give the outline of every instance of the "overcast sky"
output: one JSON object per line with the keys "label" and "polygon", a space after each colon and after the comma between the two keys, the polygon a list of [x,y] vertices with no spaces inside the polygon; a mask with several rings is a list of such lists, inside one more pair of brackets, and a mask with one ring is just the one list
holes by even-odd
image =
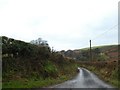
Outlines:
{"label": "overcast sky", "polygon": [[5,36],[24,41],[29,42],[36,39],[40,37],[45,40],[47,40],[50,46],[50,47],[54,47],[55,50],[62,50],[75,49],[84,48],[89,46],[89,41],[91,38],[92,42],[93,47],[94,46],[98,45],[113,44],[117,44],[118,42],[118,12],[118,1],[120,0],[0,0],[0,34],[1,36]]}

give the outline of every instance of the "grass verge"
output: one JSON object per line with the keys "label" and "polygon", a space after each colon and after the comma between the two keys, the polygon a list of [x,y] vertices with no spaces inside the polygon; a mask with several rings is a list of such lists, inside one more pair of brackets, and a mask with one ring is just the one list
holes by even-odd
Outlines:
{"label": "grass verge", "polygon": [[116,70],[111,70],[111,73],[108,73],[108,68],[103,68],[99,69],[93,66],[89,66],[84,65],[80,67],[83,67],[91,71],[95,74],[102,80],[103,80],[108,83],[112,86],[116,88],[120,88],[120,81],[118,79],[118,72],[114,71]]}
{"label": "grass verge", "polygon": [[76,76],[77,72],[76,71],[76,66],[77,68],[76,64],[74,67],[74,65],[70,67],[69,66],[70,70],[69,72],[68,70],[68,66],[66,66],[66,73],[62,74],[58,74],[60,75],[56,78],[53,78],[49,77],[44,79],[42,78],[37,79],[33,78],[28,79],[24,78],[20,78],[19,80],[13,80],[5,82],[2,83],[2,87],[3,89],[8,88],[37,88],[48,87],[53,85],[58,84],[71,79]]}
{"label": "grass verge", "polygon": [[42,79],[34,80],[30,79],[32,80],[23,80],[25,79],[19,80],[11,81],[3,83],[2,82],[2,87],[5,88],[35,88],[46,87],[56,84],[61,83],[72,78],[72,76],[64,76],[66,75],[62,76],[59,78],[54,79],[50,78]]}

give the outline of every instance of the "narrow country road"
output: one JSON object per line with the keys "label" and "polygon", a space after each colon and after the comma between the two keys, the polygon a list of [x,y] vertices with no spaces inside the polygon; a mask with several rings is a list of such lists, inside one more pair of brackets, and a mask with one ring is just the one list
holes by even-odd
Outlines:
{"label": "narrow country road", "polygon": [[107,84],[101,80],[94,74],[86,69],[82,68],[79,69],[80,71],[77,76],[73,79],[65,82],[61,84],[56,85],[49,88],[113,88],[113,87]]}

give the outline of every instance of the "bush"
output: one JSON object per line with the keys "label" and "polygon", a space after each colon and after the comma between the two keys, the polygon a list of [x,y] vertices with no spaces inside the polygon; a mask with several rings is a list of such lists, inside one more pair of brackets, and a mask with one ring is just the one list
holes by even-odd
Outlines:
{"label": "bush", "polygon": [[58,71],[56,67],[52,62],[48,61],[48,63],[47,61],[44,67],[45,73],[44,71],[45,75],[44,73],[45,77],[57,77]]}
{"label": "bush", "polygon": [[96,59],[99,61],[104,61],[109,59],[109,57],[103,53],[100,53]]}

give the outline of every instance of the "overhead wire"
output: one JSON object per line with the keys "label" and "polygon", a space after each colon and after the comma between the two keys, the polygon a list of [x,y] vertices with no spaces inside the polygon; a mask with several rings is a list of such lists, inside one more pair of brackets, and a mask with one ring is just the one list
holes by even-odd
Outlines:
{"label": "overhead wire", "polygon": [[[91,40],[95,40],[95,39],[100,37],[108,32],[112,30],[114,30],[114,28],[115,28],[119,25],[117,24],[112,27],[108,29],[102,33],[98,35],[91,39]],[[116,30],[117,30],[117,29],[116,28]]]}
{"label": "overhead wire", "polygon": [[[115,28],[119,25],[117,24],[115,25],[101,33],[102,34],[97,35],[91,39],[89,39],[93,41],[98,38],[99,38],[108,32],[114,30],[114,28]],[[87,41],[82,41],[82,45],[84,42],[84,46],[90,45],[89,44],[89,42]],[[116,28],[116,30],[117,30],[117,29]]]}

